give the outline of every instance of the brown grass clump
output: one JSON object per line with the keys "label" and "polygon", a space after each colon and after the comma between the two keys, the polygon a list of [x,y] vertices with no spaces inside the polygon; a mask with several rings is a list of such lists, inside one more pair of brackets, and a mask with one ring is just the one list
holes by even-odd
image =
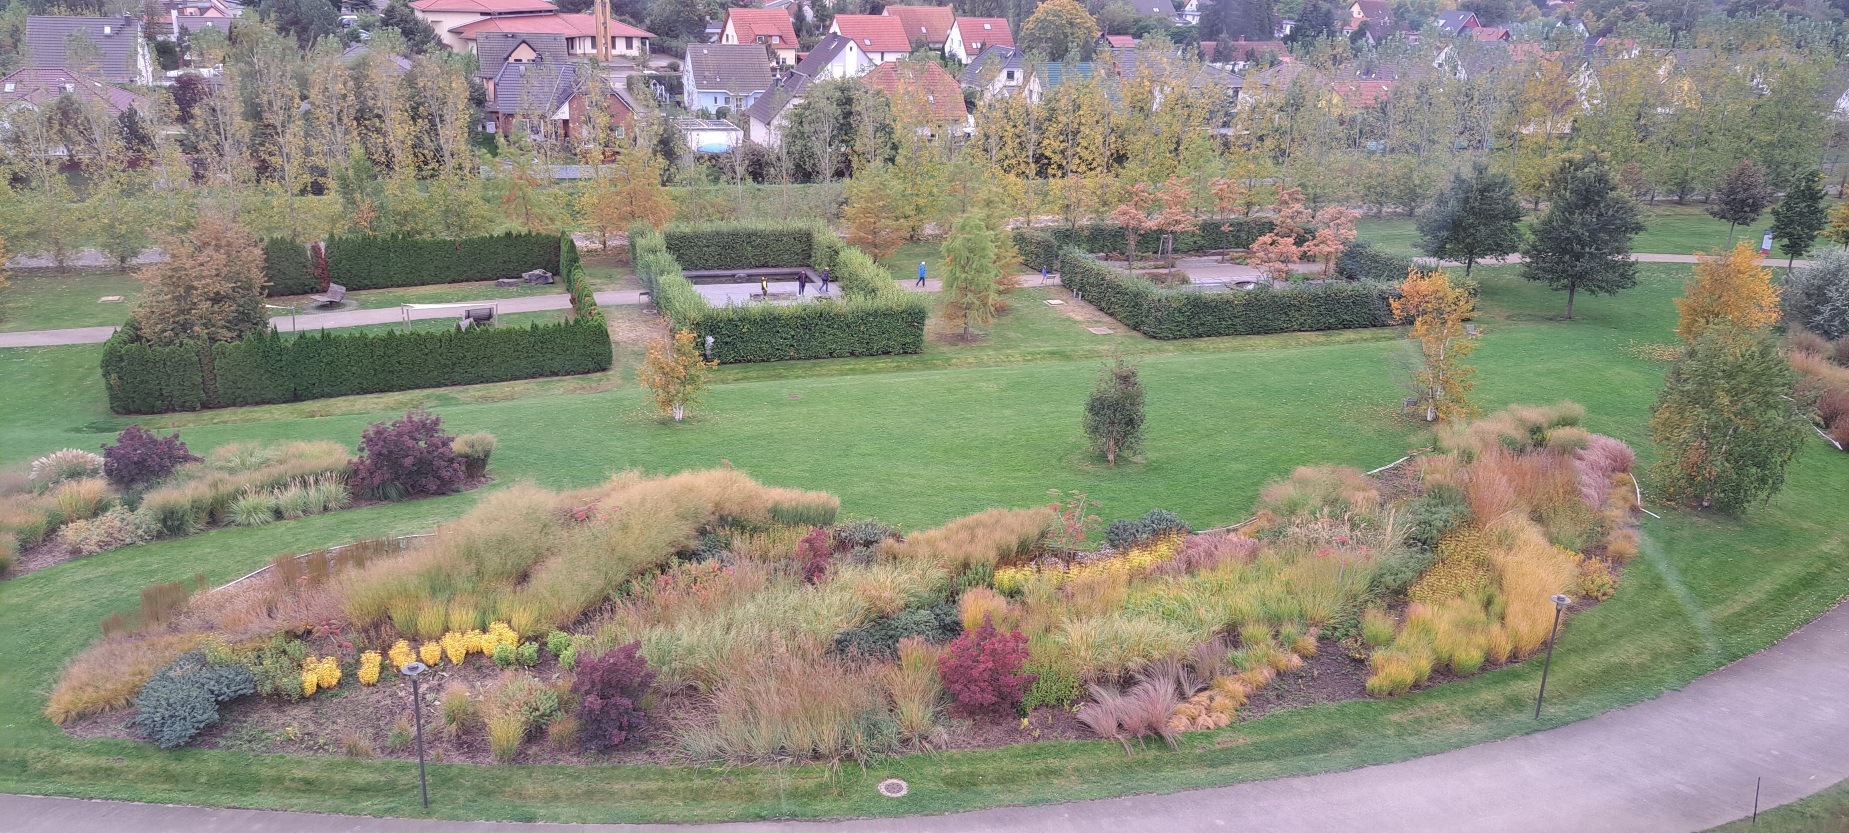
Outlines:
{"label": "brown grass clump", "polygon": [[107,481],[101,478],[82,478],[61,483],[54,492],[57,504],[62,516],[66,522],[91,519],[107,509],[113,502]]}
{"label": "brown grass clump", "polygon": [[975,587],[965,591],[958,601],[958,611],[964,630],[971,631],[980,628],[985,619],[992,619],[999,631],[1012,631],[1018,629],[1018,612],[1012,610],[1009,600],[1001,594],[987,587]]}
{"label": "brown grass clump", "polygon": [[1250,562],[1262,546],[1256,539],[1235,535],[1203,535],[1191,535],[1184,540],[1178,554],[1174,557],[1157,565],[1152,572],[1156,575],[1181,575],[1210,571],[1230,562]]}
{"label": "brown grass clump", "polygon": [[954,575],[978,564],[994,566],[1027,557],[1044,539],[1054,519],[1053,511],[1045,506],[1028,509],[994,509],[955,520],[941,527],[908,536],[903,542],[885,547],[884,552],[895,560],[918,560],[933,563]]}
{"label": "brown grass clump", "polygon": [[879,672],[880,680],[887,695],[891,700],[900,735],[909,741],[918,742],[924,740],[935,725],[943,689],[936,669],[941,649],[926,642],[920,637],[913,636],[902,639],[898,645],[899,660],[897,664],[882,667]]}
{"label": "brown grass clump", "polygon": [[1574,462],[1579,482],[1581,499],[1587,507],[1602,507],[1606,504],[1614,475],[1630,472],[1635,462],[1635,454],[1624,442],[1602,435],[1591,435],[1585,447],[1574,453]]}
{"label": "brown grass clump", "polygon": [[1504,623],[1508,630],[1514,656],[1526,657],[1545,644],[1553,624],[1555,608],[1549,597],[1572,590],[1580,578],[1570,553],[1553,546],[1531,525],[1527,525],[1512,546],[1492,551],[1491,560],[1497,571],[1506,605]]}
{"label": "brown grass clump", "polygon": [[[1549,435],[1556,430],[1575,427],[1584,419],[1584,407],[1567,401],[1550,406],[1541,407],[1516,405],[1465,424],[1454,424],[1438,428],[1439,447],[1444,450],[1460,452],[1473,459],[1498,450],[1520,452],[1535,448],[1549,447]],[[1564,437],[1565,446],[1584,436],[1575,429]]]}
{"label": "brown grass clump", "polygon": [[197,645],[201,638],[199,634],[170,634],[138,639],[119,638],[106,640],[90,647],[71,661],[48,699],[44,714],[55,723],[62,725],[81,717],[127,707],[139,691],[156,672],[181,654]]}
{"label": "brown grass clump", "polygon": [[1288,480],[1270,482],[1261,492],[1257,509],[1284,521],[1301,521],[1322,518],[1334,518],[1352,514],[1369,515],[1378,508],[1380,497],[1372,482],[1358,469],[1342,466],[1308,466],[1295,469]]}
{"label": "brown grass clump", "polygon": [[1831,343],[1820,335],[1801,326],[1792,326],[1788,331],[1785,343],[1789,351],[1796,355],[1819,356],[1827,355],[1831,349]]}
{"label": "brown grass clump", "polygon": [[458,736],[476,721],[478,715],[475,704],[466,685],[459,682],[452,682],[443,689],[440,702],[444,730],[453,738]]}
{"label": "brown grass clump", "polygon": [[764,653],[743,665],[737,673],[722,680],[712,693],[713,718],[710,724],[691,727],[683,736],[683,745],[693,757],[705,759],[764,760],[785,756],[830,761],[843,759],[866,760],[886,749],[878,726],[888,719],[875,670],[852,667],[833,657],[813,658],[790,654]]}

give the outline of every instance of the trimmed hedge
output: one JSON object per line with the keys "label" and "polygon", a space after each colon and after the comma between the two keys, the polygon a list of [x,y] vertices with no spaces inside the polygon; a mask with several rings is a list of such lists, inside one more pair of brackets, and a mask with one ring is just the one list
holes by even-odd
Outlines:
{"label": "trimmed hedge", "polygon": [[309,294],[320,291],[320,285],[313,273],[312,264],[306,244],[285,238],[273,237],[262,240],[264,260],[265,290],[269,296],[288,296]]}
{"label": "trimmed hedge", "polygon": [[[766,304],[713,308],[682,274],[682,265],[668,249],[666,236],[638,225],[630,231],[631,247],[638,275],[674,329],[690,329],[703,340],[710,335],[714,340],[713,357],[723,364],[922,352],[927,308],[925,300],[898,289],[890,274],[857,248],[842,248],[822,231],[804,228],[802,233],[817,235],[811,249],[827,249],[833,277],[844,296],[841,300],[820,300],[794,305]],[[729,239],[716,228],[703,231],[707,240]],[[785,254],[795,251],[794,238],[782,238]],[[746,226],[737,240],[745,240],[755,229]],[[757,268],[728,265],[713,268]],[[800,265],[794,262],[769,265]]]}
{"label": "trimmed hedge", "polygon": [[836,237],[824,227],[814,223],[766,224],[709,223],[669,227],[662,235],[666,252],[674,257],[682,269],[693,271],[808,266],[818,270],[832,266],[841,245]]}
{"label": "trimmed hedge", "polygon": [[331,237],[325,245],[330,281],[352,290],[389,288],[492,280],[519,276],[536,268],[560,274],[560,236],[529,233],[512,233],[452,240],[362,235]]}
{"label": "trimmed hedge", "polygon": [[1129,327],[1157,340],[1391,326],[1393,319],[1389,301],[1395,290],[1391,285],[1347,283],[1305,285],[1279,289],[1263,288],[1217,293],[1181,292],[1159,288],[1149,281],[1104,264],[1080,251],[1065,249],[1060,281],[1083,299]]}
{"label": "trimmed hedge", "polygon": [[459,330],[343,334],[330,331],[288,340],[273,331],[237,342],[161,348],[140,344],[133,319],[105,344],[102,366],[112,411],[121,414],[162,412],[295,401],[327,397],[605,371],[613,363],[613,353],[604,318],[585,283],[575,245],[568,235],[553,239],[554,259],[570,266],[562,273],[576,313],[571,321],[518,327],[484,327]]}
{"label": "trimmed hedge", "polygon": [[[1042,235],[1051,240],[1055,248],[1035,253],[1042,258],[1051,258],[1060,248],[1071,247],[1087,253],[1123,253],[1127,246],[1127,238],[1122,226],[1110,223],[1093,223],[1070,227],[1049,227],[1015,232],[1017,244],[1022,250],[1023,261],[1036,270],[1047,261],[1035,262],[1025,260],[1030,257],[1023,236]],[[1199,231],[1174,235],[1173,252],[1189,252],[1226,249],[1247,249],[1257,238],[1271,231],[1272,223],[1268,218],[1208,218],[1201,221]],[[1152,254],[1159,250],[1162,234],[1146,233],[1137,238],[1138,253]]]}

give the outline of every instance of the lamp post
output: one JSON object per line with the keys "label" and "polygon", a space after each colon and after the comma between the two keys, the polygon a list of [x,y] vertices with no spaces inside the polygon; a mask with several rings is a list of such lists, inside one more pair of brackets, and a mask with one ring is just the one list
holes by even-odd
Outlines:
{"label": "lamp post", "polygon": [[425,770],[425,751],[421,718],[421,694],[418,678],[428,667],[421,662],[414,661],[400,668],[401,673],[410,678],[413,689],[413,707],[419,765],[420,785],[423,807],[427,810],[429,805],[428,798],[427,780]]}
{"label": "lamp post", "polygon": [[1556,594],[1550,597],[1556,608],[1555,615],[1549,637],[1547,651],[1535,709],[1534,719],[1539,721],[1548,674],[1551,667],[1551,659],[1562,613],[1573,601],[1565,594]]}

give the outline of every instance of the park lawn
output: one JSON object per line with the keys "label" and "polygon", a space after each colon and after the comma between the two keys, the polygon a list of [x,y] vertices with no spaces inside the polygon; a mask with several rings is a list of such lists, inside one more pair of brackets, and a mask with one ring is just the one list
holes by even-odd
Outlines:
{"label": "park lawn", "polygon": [[1356,221],[1357,239],[1369,241],[1388,253],[1402,257],[1420,256],[1424,253],[1419,250],[1420,238],[1416,225],[1417,219],[1401,216],[1384,216],[1380,217],[1362,217]]}
{"label": "park lawn", "polygon": [[916,280],[918,264],[922,261],[926,264],[928,278],[933,280],[942,279],[945,275],[945,263],[941,243],[937,241],[905,243],[891,255],[878,262],[890,271],[896,280],[903,281],[908,285]]}
{"label": "park lawn", "polygon": [[1849,779],[1828,787],[1804,799],[1774,808],[1760,810],[1756,818],[1746,817],[1712,828],[1713,833],[1840,833],[1849,833]]}
{"label": "park lawn", "polygon": [[[1200,527],[1242,519],[1262,482],[1311,461],[1377,467],[1427,440],[1420,427],[1400,421],[1392,365],[1402,346],[1385,340],[1314,342],[1261,349],[1147,354],[1140,360],[1150,393],[1149,448],[1141,459],[1111,471],[1085,452],[1075,424],[1097,361],[1089,359],[889,370],[832,362],[784,363],[805,373],[752,379],[749,367],[724,368],[699,418],[678,427],[638,414],[642,400],[633,388],[505,401],[457,401],[441,411],[455,431],[491,430],[501,437],[492,472],[502,483],[528,476],[548,486],[583,485],[626,466],[658,471],[730,462],[770,484],[824,489],[842,496],[845,514],[926,527],[983,507],[1043,502],[1045,488],[1083,488],[1102,500],[1107,519],[1168,507]],[[1537,724],[1527,714],[1540,668],[1529,662],[1393,700],[1350,702],[1279,713],[1185,740],[1181,753],[1156,748],[1130,756],[1104,740],[894,758],[868,767],[432,767],[433,817],[603,822],[909,814],[1179,789],[1397,760],[1547,727],[1646,699],[1771,643],[1836,602],[1849,587],[1849,546],[1837,521],[1849,458],[1815,442],[1794,462],[1784,493],[1742,520],[1670,512],[1645,522],[1643,554],[1628,568],[1614,601],[1574,616],[1554,661],[1547,718]],[[214,582],[241,575],[276,554],[361,537],[421,530],[464,511],[477,497],[465,495],[330,514],[117,550],[0,584],[0,602],[11,637],[0,648],[0,790],[154,801],[418,816],[415,765],[324,757],[305,767],[298,758],[200,750],[168,752],[117,740],[71,740],[37,714],[60,664],[94,638],[101,617],[133,604],[140,586],[201,572]],[[1485,408],[1570,397],[1588,406],[1588,427],[1639,444],[1664,366],[1636,355],[1632,344],[1668,341],[1685,267],[1647,266],[1642,286],[1613,298],[1583,298],[1576,322],[1555,321],[1565,299],[1504,269],[1484,269],[1478,399]],[[382,403],[380,411],[190,426],[184,436],[201,449],[241,438],[352,440],[366,421],[391,415]],[[100,419],[100,393],[46,393],[63,401],[0,417],[5,460],[24,459],[15,438],[38,441]],[[60,360],[78,368],[91,348],[45,348],[20,377],[34,390],[58,383]],[[871,785],[888,776],[907,779],[912,793],[899,803],[876,796]]]}
{"label": "park lawn", "polygon": [[[75,269],[67,271],[45,268],[10,270],[6,277],[10,285],[0,292],[0,332],[121,325],[125,320],[142,289],[143,284],[128,271],[113,269]],[[99,299],[108,296],[123,296],[124,302],[102,303]]]}
{"label": "park lawn", "polygon": [[[491,300],[548,295],[562,295],[566,293],[562,283],[538,286],[522,285],[510,288],[497,288],[492,280],[383,289],[349,291],[346,297],[348,301],[356,302],[357,306],[342,305],[341,310],[390,308],[409,303],[440,303]],[[281,307],[298,305],[302,315],[318,314],[310,297],[305,295],[272,298],[268,303]],[[280,316],[289,315],[285,310]]]}
{"label": "park lawn", "polygon": [[[343,334],[365,333],[370,334],[380,334],[388,331],[417,332],[452,330],[459,326],[462,309],[435,312],[441,317],[414,318],[409,322],[397,322],[333,328],[328,331]],[[567,320],[572,316],[569,308],[531,312],[497,314],[494,326],[505,327],[527,326],[531,324],[545,324]],[[285,338],[317,335],[321,330],[305,329],[297,333],[283,333]],[[434,311],[422,311],[415,314],[427,316],[432,315]]]}
{"label": "park lawn", "polygon": [[[1631,250],[1641,253],[1689,255],[1726,249],[1728,245],[1727,224],[1706,214],[1703,206],[1697,203],[1684,205],[1661,201],[1640,206],[1645,230],[1634,238]],[[1415,219],[1401,216],[1363,217],[1356,222],[1357,238],[1371,241],[1393,254],[1410,257],[1421,254]],[[1769,212],[1752,225],[1736,228],[1734,242],[1747,241],[1756,245],[1771,222]]]}

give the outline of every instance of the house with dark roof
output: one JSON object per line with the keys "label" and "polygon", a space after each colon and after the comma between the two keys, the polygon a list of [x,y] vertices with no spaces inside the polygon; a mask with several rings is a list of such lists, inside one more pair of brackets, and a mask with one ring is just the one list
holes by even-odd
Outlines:
{"label": "house with dark roof", "polygon": [[959,73],[958,80],[961,87],[979,89],[983,98],[998,95],[1010,96],[1022,93],[1028,76],[1025,66],[1025,54],[1014,46],[992,46],[973,57],[972,62]]}
{"label": "house with dark roof", "polygon": [[410,4],[416,17],[430,25],[443,45],[452,51],[463,52],[466,48],[461,36],[453,30],[466,24],[486,18],[526,15],[556,14],[557,8],[546,0],[413,0]]}
{"label": "house with dark roof", "polygon": [[859,77],[874,66],[854,40],[836,34],[824,36],[793,70],[781,78],[746,110],[748,134],[751,141],[766,146],[774,146],[780,143],[788,109],[800,103],[804,92],[816,81]]}
{"label": "house with dark roof", "polygon": [[375,53],[366,43],[356,43],[344,50],[341,56],[342,63],[351,66],[365,60],[373,59],[384,60],[388,62],[388,71],[395,76],[402,76],[410,70],[412,64],[409,59],[401,55]]}
{"label": "house with dark roof", "polygon": [[477,46],[486,94],[483,131],[511,136],[520,135],[540,141],[569,142],[580,136],[590,107],[603,107],[619,137],[633,136],[635,106],[620,87],[584,77],[580,66],[567,55],[564,36],[556,34],[523,34],[484,32],[479,34]]}
{"label": "house with dark roof", "polygon": [[[556,13],[536,15],[515,15],[481,18],[449,30],[463,41],[465,52],[475,53],[478,35],[483,32],[497,32],[517,34],[559,34],[566,38],[567,53],[574,57],[597,55],[595,18],[589,14]],[[634,58],[646,57],[649,53],[649,43],[656,35],[613,18],[610,22],[610,46],[612,55]]]}
{"label": "house with dark roof", "polygon": [[966,65],[986,49],[993,47],[1014,47],[1015,43],[1008,20],[1004,18],[959,17],[955,19],[947,34],[943,50],[946,57],[953,58]]}
{"label": "house with dark roof", "polygon": [[[1141,17],[1159,17],[1177,24],[1183,23],[1172,4],[1167,0],[1129,0],[1129,4],[1137,15]],[[1198,20],[1198,8],[1196,12]]]}
{"label": "house with dark roof", "polygon": [[766,46],[755,43],[689,45],[682,70],[684,103],[688,110],[716,112],[721,106],[737,110],[748,109],[759,97],[771,89],[773,82],[770,54]]}
{"label": "house with dark roof", "polygon": [[950,6],[924,6],[893,5],[885,7],[883,15],[900,19],[903,30],[914,46],[922,45],[927,48],[940,51],[945,48],[949,32],[956,19],[955,11]]}
{"label": "house with dark roof", "polygon": [[149,100],[145,97],[95,79],[75,74],[63,69],[20,68],[0,79],[0,126],[7,122],[11,114],[23,109],[37,110],[67,95],[85,103],[99,105],[112,116],[131,110],[146,116],[149,111]]}
{"label": "house with dark roof", "polygon": [[722,45],[741,45],[758,44],[774,53],[777,61],[787,66],[797,64],[799,45],[790,13],[786,10],[729,8],[717,42]]}
{"label": "house with dark roof", "polygon": [[1441,11],[1432,22],[1433,26],[1448,35],[1457,35],[1467,30],[1479,27],[1481,24],[1474,12],[1466,10]]}
{"label": "house with dark roof", "polygon": [[1343,19],[1342,28],[1346,31],[1354,31],[1364,24],[1368,25],[1370,33],[1376,36],[1383,35],[1396,28],[1396,21],[1390,6],[1385,0],[1354,0],[1347,8],[1347,13]]}
{"label": "house with dark roof", "polygon": [[107,17],[28,16],[25,22],[26,68],[46,70],[54,69],[105,82],[152,85],[155,65],[144,36],[142,20],[131,16]]}
{"label": "house with dark roof", "polygon": [[875,64],[905,59],[912,52],[911,39],[907,36],[899,18],[880,15],[856,15],[836,14],[828,32],[853,38]]}

